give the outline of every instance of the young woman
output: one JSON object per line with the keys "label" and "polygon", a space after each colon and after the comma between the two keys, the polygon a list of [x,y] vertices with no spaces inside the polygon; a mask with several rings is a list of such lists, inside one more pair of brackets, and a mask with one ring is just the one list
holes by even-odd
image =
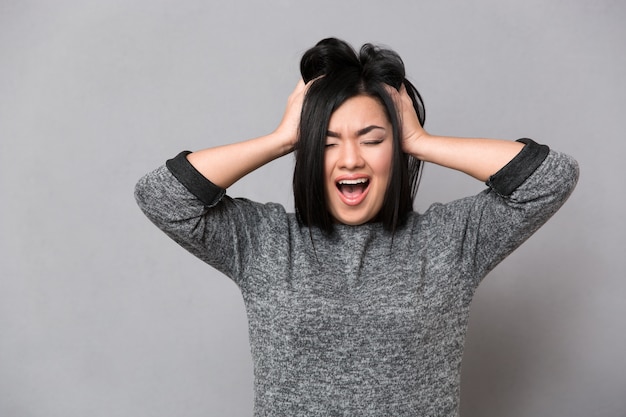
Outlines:
{"label": "young woman", "polygon": [[[232,279],[241,290],[247,311],[255,380],[255,416],[454,416],[458,414],[461,361],[471,299],[482,278],[553,215],[571,193],[579,176],[575,160],[528,139],[513,141],[432,136],[423,129],[424,111],[418,91],[406,80],[402,61],[393,51],[366,44],[358,53],[338,39],[324,39],[304,54],[301,63],[302,80],[291,95],[282,121],[274,133],[251,140],[192,153],[183,152],[140,180],[135,191],[139,206],[156,225],[185,248]],[[295,213],[289,213],[279,204],[261,204],[225,195],[225,190],[243,176],[294,149],[296,156],[294,179]],[[446,204],[433,204],[423,215],[412,210],[422,160],[462,171],[488,184],[485,192]]]}

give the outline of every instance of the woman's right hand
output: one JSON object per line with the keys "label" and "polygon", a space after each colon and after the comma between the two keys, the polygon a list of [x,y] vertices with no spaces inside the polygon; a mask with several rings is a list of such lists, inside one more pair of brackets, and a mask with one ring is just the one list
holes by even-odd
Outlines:
{"label": "woman's right hand", "polygon": [[276,129],[274,133],[284,138],[285,142],[290,145],[292,151],[298,141],[298,133],[302,108],[303,102],[307,89],[311,82],[306,85],[301,78],[287,100],[287,105],[282,119],[279,125]]}

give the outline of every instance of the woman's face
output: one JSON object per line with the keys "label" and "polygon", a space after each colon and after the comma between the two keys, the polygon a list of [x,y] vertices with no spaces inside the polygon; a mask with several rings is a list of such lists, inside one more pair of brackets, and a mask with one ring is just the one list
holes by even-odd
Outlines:
{"label": "woman's face", "polygon": [[383,107],[377,99],[361,95],[350,98],[337,108],[330,118],[327,135],[325,154],[325,183],[328,209],[335,221],[350,225],[363,224],[375,218],[381,209],[391,173],[393,146],[392,128]]}

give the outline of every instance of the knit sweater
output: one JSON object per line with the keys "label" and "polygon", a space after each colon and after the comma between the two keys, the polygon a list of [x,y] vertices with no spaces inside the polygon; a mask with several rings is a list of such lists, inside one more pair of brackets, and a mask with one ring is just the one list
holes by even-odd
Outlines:
{"label": "knit sweater", "polygon": [[461,362],[471,299],[482,278],[553,215],[572,192],[578,177],[578,166],[572,158],[525,139],[525,148],[506,166],[488,180],[488,188],[477,195],[444,204],[434,204],[423,214],[413,212],[393,235],[376,222],[355,226],[336,224],[332,235],[300,224],[293,213],[289,213],[279,204],[262,204],[225,195],[224,191],[207,180],[189,164],[183,153],[142,178],[136,186],[136,200],[149,219],[187,250],[231,278],[239,286],[246,306],[254,371],[254,417],[365,416],[457,416],[459,411]]}

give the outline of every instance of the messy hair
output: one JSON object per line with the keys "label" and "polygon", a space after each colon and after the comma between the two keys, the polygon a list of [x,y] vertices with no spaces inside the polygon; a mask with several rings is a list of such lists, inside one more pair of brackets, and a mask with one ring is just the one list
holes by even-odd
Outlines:
{"label": "messy hair", "polygon": [[382,208],[375,220],[381,222],[386,229],[393,232],[413,209],[413,204],[417,191],[422,165],[421,161],[402,151],[402,122],[392,98],[385,86],[390,86],[399,91],[403,84],[412,101],[420,124],[424,125],[425,111],[421,96],[415,87],[406,79],[403,61],[395,51],[370,44],[363,45],[358,54],[347,42],[334,38],[326,38],[304,53],[300,63],[300,69],[303,80],[307,83],[313,80],[304,99],[295,154],[295,164],[293,183],[295,210],[299,221],[306,226],[315,226],[327,232],[333,232],[333,220],[328,208],[324,177],[324,152],[329,121],[333,112],[347,100],[358,95],[370,96],[380,102],[392,127],[393,145],[392,169]]}

